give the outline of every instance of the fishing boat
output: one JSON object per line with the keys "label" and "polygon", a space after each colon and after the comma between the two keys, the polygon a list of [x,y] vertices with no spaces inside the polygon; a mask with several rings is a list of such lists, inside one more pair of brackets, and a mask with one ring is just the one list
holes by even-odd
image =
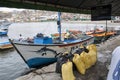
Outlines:
{"label": "fishing boat", "polygon": [[4,36],[0,37],[0,50],[5,50],[13,48],[12,44],[10,43],[7,36]]}
{"label": "fishing boat", "polygon": [[99,34],[105,32],[104,30],[100,29],[96,28],[98,29],[87,31],[86,32],[87,35],[92,36],[94,34]]}
{"label": "fishing boat", "polygon": [[1,20],[0,23],[0,36],[6,36],[8,31],[8,27],[12,24],[10,22],[3,20]]}
{"label": "fishing boat", "polygon": [[9,26],[13,23],[10,22],[5,20],[0,20],[0,29],[7,31]]}
{"label": "fishing boat", "polygon": [[87,35],[95,37],[94,38],[94,43],[97,44],[105,41],[109,38],[115,35],[117,33],[114,31],[106,31],[98,29],[90,31],[88,31],[86,33]]}
{"label": "fishing boat", "polygon": [[7,35],[7,31],[0,29],[0,36],[4,36]]}
{"label": "fishing boat", "polygon": [[59,32],[59,37],[57,38],[50,37],[44,36],[43,37],[42,33],[37,34],[32,40],[33,41],[23,40],[11,40],[10,38],[10,41],[19,54],[28,65],[31,68],[36,68],[41,67],[47,65],[48,65],[57,61],[57,56],[61,53],[63,53],[67,51],[69,52],[73,52],[78,48],[79,48],[80,45],[87,45],[93,43],[94,38],[90,36],[84,35],[83,33],[83,36],[77,38],[77,39],[72,37],[68,38],[66,38],[62,39],[61,27],[60,20],[60,11],[58,14],[58,23],[57,21]]}
{"label": "fishing boat", "polygon": [[4,50],[13,48],[13,47],[10,42],[1,42],[0,45],[0,50]]}
{"label": "fishing boat", "polygon": [[94,38],[94,42],[95,44],[103,42],[114,36],[116,33],[117,32],[111,31],[107,32],[104,32],[100,34],[93,34]]}
{"label": "fishing boat", "polygon": [[[80,37],[82,33],[82,31],[78,30],[66,30],[66,32],[62,33],[61,32],[61,37],[65,38],[69,37],[73,38],[72,37],[76,38],[76,39]],[[59,38],[59,33],[55,33],[50,35],[53,37],[54,38]]]}

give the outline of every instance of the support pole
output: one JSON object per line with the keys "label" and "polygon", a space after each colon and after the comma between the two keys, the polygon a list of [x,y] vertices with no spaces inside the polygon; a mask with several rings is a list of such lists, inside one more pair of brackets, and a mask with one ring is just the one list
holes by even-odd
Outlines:
{"label": "support pole", "polygon": [[61,44],[61,12],[58,12],[58,18],[57,22],[59,35],[59,41]]}
{"label": "support pole", "polygon": [[106,30],[105,37],[106,35],[108,30],[107,27],[107,19],[106,22]]}

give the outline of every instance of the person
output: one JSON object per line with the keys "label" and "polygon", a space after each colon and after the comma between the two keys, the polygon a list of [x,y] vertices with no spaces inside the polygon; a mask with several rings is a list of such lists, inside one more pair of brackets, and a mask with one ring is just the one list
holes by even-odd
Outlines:
{"label": "person", "polygon": [[19,41],[23,40],[22,39],[22,34],[19,34]]}
{"label": "person", "polygon": [[65,33],[65,34],[64,38],[67,39],[70,37],[70,33],[69,32]]}
{"label": "person", "polygon": [[33,43],[33,39],[29,37],[27,38],[27,42],[32,43]]}

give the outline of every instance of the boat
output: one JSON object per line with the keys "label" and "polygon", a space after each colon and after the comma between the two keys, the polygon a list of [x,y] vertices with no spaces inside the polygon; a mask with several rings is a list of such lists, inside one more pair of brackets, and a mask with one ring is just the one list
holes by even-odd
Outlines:
{"label": "boat", "polygon": [[4,50],[13,48],[13,47],[10,42],[3,42],[1,43],[0,44],[0,50]]}
{"label": "boat", "polygon": [[6,36],[8,31],[8,27],[12,24],[11,23],[5,20],[1,20],[0,23],[0,36]]}
{"label": "boat", "polygon": [[0,29],[0,36],[6,36],[7,35],[7,31]]}
{"label": "boat", "polygon": [[72,50],[76,50],[74,49],[79,48],[80,45],[87,45],[93,43],[94,38],[89,36],[90,37],[86,37],[85,39],[85,37],[80,39],[74,40],[70,39],[66,40],[65,39],[63,43],[54,43],[53,45],[52,40],[52,39],[47,37],[43,38],[38,38],[37,36],[34,40],[34,43],[30,43],[18,41],[13,40],[13,41],[10,42],[14,45],[15,48],[18,52],[20,54],[24,57],[25,62],[27,63],[30,68],[34,68],[39,67],[43,65],[49,64],[55,62],[56,62],[57,58],[57,55],[59,55],[59,53],[64,53],[65,51],[69,51],[68,52]]}
{"label": "boat", "polygon": [[12,23],[6,20],[0,20],[0,29],[3,30],[7,31],[9,26],[12,24]]}
{"label": "boat", "polygon": [[112,37],[117,33],[113,31],[113,33],[111,30],[110,32],[106,32],[99,34],[93,34],[94,38],[94,43],[97,44],[105,41]]}
{"label": "boat", "polygon": [[86,30],[86,34],[92,36],[92,34],[99,34],[105,32],[104,30],[100,29],[96,28],[98,29],[87,31]]}
{"label": "boat", "polygon": [[[71,37],[72,39],[72,37],[76,38],[76,39],[80,37],[82,33],[82,31],[78,30],[66,30],[66,32],[62,33],[61,34],[62,37],[64,38]],[[55,33],[50,35],[53,37],[54,38],[59,38],[59,33]]]}
{"label": "boat", "polygon": [[59,55],[67,51],[72,53],[77,49],[81,46],[79,45],[88,45],[92,43],[93,43],[94,38],[90,36],[84,35],[83,33],[83,36],[77,38],[77,39],[72,37],[61,39],[62,37],[61,29],[60,18],[60,13],[58,13],[58,22],[57,22],[59,30],[59,37],[56,38],[45,36],[41,33],[38,33],[33,39],[25,40],[19,39],[21,40],[15,40],[15,39],[13,40],[9,39],[11,43],[22,58],[25,62],[30,68],[37,68],[42,67],[48,65],[57,61],[58,54]]}
{"label": "boat", "polygon": [[106,31],[98,29],[96,30],[88,31],[87,30],[86,35],[93,36],[94,38],[94,43],[97,44],[98,44],[105,41],[109,38],[115,35],[117,33],[114,31]]}
{"label": "boat", "polygon": [[0,50],[5,50],[13,48],[12,44],[10,43],[7,36],[4,36],[0,37]]}

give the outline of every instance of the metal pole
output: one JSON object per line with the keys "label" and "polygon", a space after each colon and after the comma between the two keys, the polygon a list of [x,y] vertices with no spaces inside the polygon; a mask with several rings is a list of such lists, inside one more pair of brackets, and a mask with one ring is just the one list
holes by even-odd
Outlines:
{"label": "metal pole", "polygon": [[58,12],[58,21],[57,22],[59,35],[59,40],[61,43],[61,12]]}
{"label": "metal pole", "polygon": [[105,35],[106,35],[108,30],[107,29],[107,19],[106,22],[106,31]]}

